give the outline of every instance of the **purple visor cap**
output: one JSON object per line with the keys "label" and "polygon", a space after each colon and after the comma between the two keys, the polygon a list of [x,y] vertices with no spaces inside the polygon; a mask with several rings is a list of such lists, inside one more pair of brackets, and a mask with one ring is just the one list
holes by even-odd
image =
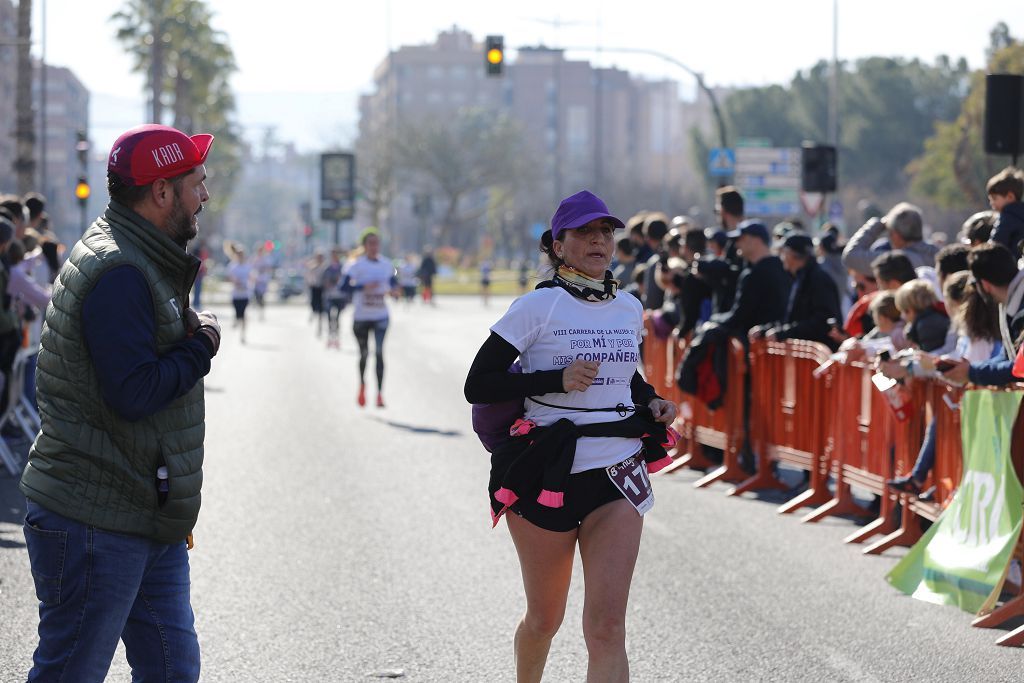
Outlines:
{"label": "purple visor cap", "polygon": [[553,239],[559,240],[562,232],[569,229],[579,228],[593,220],[604,218],[609,219],[617,230],[625,227],[622,221],[609,213],[607,207],[603,201],[591,192],[583,190],[567,198],[563,199],[552,218],[551,225]]}

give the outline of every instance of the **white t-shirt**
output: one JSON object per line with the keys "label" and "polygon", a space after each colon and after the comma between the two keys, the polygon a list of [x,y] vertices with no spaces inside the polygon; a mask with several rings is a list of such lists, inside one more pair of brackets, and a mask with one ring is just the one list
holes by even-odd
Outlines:
{"label": "white t-shirt", "polygon": [[362,287],[355,290],[353,298],[354,307],[353,321],[373,321],[386,320],[389,316],[386,298],[393,286],[396,272],[391,262],[383,258],[371,260],[365,256],[361,256],[348,266],[345,273],[352,285]]}
{"label": "white t-shirt", "polygon": [[256,258],[254,265],[256,273],[255,287],[256,291],[266,291],[270,282],[272,273],[272,267],[270,257],[265,255]]}
{"label": "white t-shirt", "polygon": [[246,299],[250,298],[250,280],[252,269],[251,264],[234,262],[229,268],[228,272],[233,284],[232,295],[232,299]]}
{"label": "white t-shirt", "polygon": [[[638,368],[643,314],[642,306],[635,297],[624,293],[604,302],[589,302],[578,299],[559,287],[531,291],[518,299],[490,330],[518,349],[524,373],[565,368],[577,359],[601,361],[598,376],[585,392],[554,393],[536,397],[547,404],[577,408],[608,408],[633,405],[630,383]],[[583,437],[578,440],[572,473],[614,465],[637,452],[642,444],[638,438],[598,437]],[[614,411],[586,412],[553,408],[535,402],[528,398],[525,402],[526,416],[540,426],[547,426],[566,417],[579,425],[626,419]]]}
{"label": "white t-shirt", "polygon": [[398,265],[398,269],[400,285],[404,287],[412,287],[417,285],[417,274],[418,268],[417,264],[404,261]]}

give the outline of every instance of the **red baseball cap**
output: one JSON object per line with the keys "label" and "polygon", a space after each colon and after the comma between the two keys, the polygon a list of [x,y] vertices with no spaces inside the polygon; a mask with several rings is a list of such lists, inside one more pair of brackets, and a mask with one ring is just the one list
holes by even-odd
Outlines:
{"label": "red baseball cap", "polygon": [[170,178],[183,174],[204,163],[212,146],[214,136],[209,134],[188,135],[172,127],[155,124],[147,124],[127,130],[114,142],[108,160],[108,171],[117,174],[125,183],[136,186],[148,185],[162,178]]}

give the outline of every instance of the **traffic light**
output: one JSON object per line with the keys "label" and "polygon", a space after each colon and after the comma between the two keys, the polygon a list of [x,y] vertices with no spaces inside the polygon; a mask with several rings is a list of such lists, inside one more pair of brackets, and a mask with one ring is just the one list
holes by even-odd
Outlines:
{"label": "traffic light", "polygon": [[485,40],[485,58],[486,74],[489,76],[500,76],[503,74],[504,58],[503,36],[497,35],[488,35]]}
{"label": "traffic light", "polygon": [[91,189],[85,176],[80,176],[76,184],[74,191],[76,197],[83,206],[85,205],[91,194]]}
{"label": "traffic light", "polygon": [[88,154],[90,149],[90,145],[86,131],[82,130],[78,130],[76,133],[76,144],[75,148],[78,156],[79,162],[82,168],[86,168],[88,161]]}

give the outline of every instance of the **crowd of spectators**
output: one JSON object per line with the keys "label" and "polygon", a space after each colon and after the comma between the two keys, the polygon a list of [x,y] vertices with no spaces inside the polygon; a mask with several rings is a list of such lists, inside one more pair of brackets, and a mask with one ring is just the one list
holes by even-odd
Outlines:
{"label": "crowd of spectators", "polygon": [[[33,192],[22,196],[0,194],[0,290],[4,294],[0,299],[0,372],[3,389],[0,393],[0,416],[4,416],[9,405],[13,404],[8,389],[11,385],[11,374],[19,349],[38,349],[43,315],[63,256],[64,248],[50,227],[45,197]],[[34,404],[35,355],[28,353],[24,367],[24,397]],[[4,418],[0,424],[6,435],[17,434]]]}
{"label": "crowd of spectators", "polygon": [[[885,213],[870,209],[864,223],[844,244],[839,229],[828,223],[811,230],[795,219],[772,225],[745,217],[743,195],[734,187],[719,188],[716,197],[717,226],[703,228],[687,217],[644,212],[629,219],[627,236],[619,240],[615,274],[642,302],[655,334],[692,339],[679,369],[680,386],[694,390],[694,362],[714,362],[714,354],[700,347],[731,336],[742,341],[801,339],[825,344],[842,360],[869,363],[886,376],[901,381],[927,376],[954,384],[1003,385],[1014,382],[1013,361],[1024,334],[1024,270],[1019,269],[1024,243],[1024,173],[1011,167],[994,176],[987,185],[990,208],[966,218],[957,242],[945,245],[945,235],[927,237],[921,209],[902,201]],[[891,488],[921,494],[934,456],[934,425],[930,425],[912,474],[888,482]],[[744,467],[753,470],[753,457],[746,453]]]}

